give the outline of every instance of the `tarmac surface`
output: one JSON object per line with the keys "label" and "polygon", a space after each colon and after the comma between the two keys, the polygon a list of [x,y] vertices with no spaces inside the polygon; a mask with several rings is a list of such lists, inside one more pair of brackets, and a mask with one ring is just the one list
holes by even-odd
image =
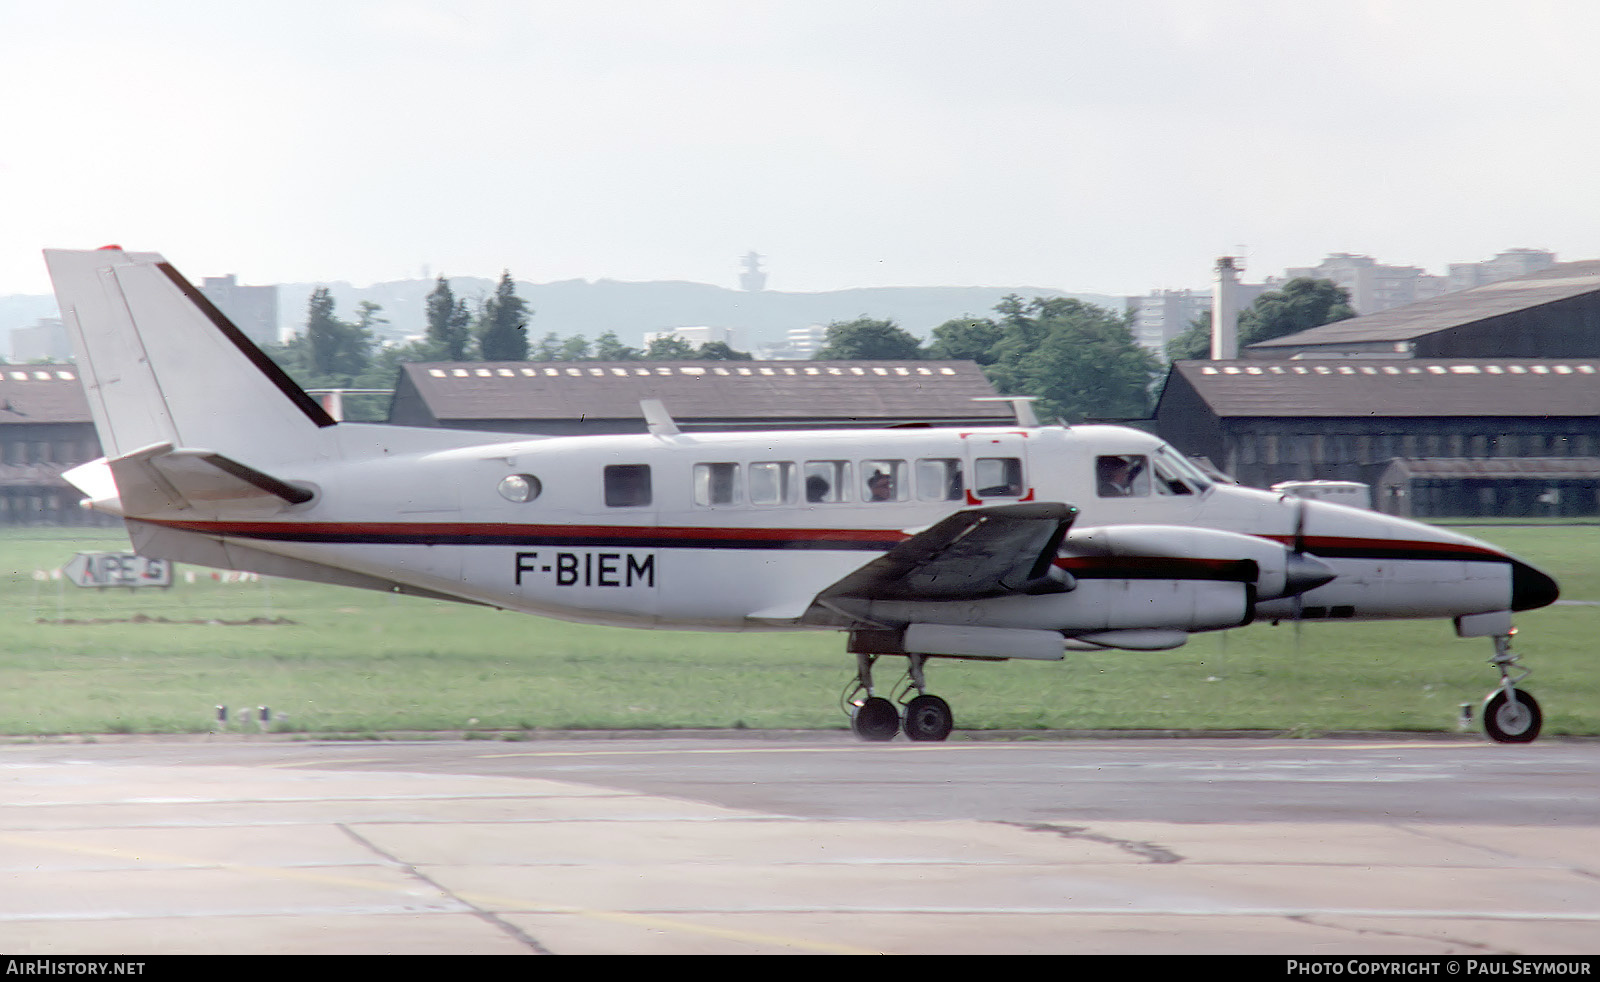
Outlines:
{"label": "tarmac surface", "polygon": [[125,955],[188,953],[574,954],[579,953],[1238,953],[1297,955],[1556,955],[1600,952],[1600,743],[1547,740],[1519,747],[1450,739],[1099,739],[863,744],[839,734],[329,743],[273,738],[124,739],[0,745],[0,954]]}

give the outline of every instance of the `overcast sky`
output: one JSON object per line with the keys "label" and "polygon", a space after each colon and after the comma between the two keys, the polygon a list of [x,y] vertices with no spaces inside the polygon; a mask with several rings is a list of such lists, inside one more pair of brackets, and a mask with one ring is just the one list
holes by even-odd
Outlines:
{"label": "overcast sky", "polygon": [[260,3],[0,0],[0,294],[49,292],[39,249],[108,244],[162,252],[192,278],[234,272],[247,284],[344,279],[360,285],[433,273],[494,276],[507,267],[520,279],[685,279],[733,286],[744,251],[767,255],[770,289],[804,291],[895,285],[1027,285],[1116,295],[1207,284],[1214,257],[1244,251],[1251,280],[1343,250],[1437,271],[1512,247],[1550,248],[1564,259],[1600,258],[1600,5],[1580,0],[1323,0],[973,0],[331,0]]}

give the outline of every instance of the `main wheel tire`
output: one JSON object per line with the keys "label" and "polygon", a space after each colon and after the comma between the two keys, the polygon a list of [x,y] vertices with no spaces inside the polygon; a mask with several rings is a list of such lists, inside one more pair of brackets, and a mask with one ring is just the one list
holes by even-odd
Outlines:
{"label": "main wheel tire", "polygon": [[1497,743],[1528,743],[1536,739],[1542,729],[1542,712],[1536,700],[1526,691],[1517,689],[1514,704],[1507,696],[1505,690],[1498,690],[1487,699],[1483,712],[1484,725],[1488,736]]}
{"label": "main wheel tire", "polygon": [[869,697],[857,708],[851,719],[851,730],[858,739],[869,742],[884,742],[892,740],[900,728],[900,719],[893,703],[882,697]]}
{"label": "main wheel tire", "polygon": [[945,740],[953,729],[953,715],[947,702],[938,696],[924,694],[916,697],[907,704],[902,726],[906,735],[911,741],[934,742]]}

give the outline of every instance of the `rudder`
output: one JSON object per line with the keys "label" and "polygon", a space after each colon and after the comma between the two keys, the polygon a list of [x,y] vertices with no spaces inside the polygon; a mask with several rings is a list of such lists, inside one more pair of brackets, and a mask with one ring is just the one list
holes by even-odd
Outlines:
{"label": "rudder", "polygon": [[157,443],[225,452],[248,446],[251,459],[266,465],[304,457],[313,433],[336,422],[160,255],[109,248],[92,251],[47,250],[45,254],[65,325],[78,356],[78,366],[105,455],[114,458]]}

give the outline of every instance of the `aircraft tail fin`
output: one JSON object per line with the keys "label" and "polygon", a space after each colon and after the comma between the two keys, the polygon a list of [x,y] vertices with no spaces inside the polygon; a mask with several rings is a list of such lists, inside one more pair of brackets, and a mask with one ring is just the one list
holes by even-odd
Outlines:
{"label": "aircraft tail fin", "polygon": [[250,459],[267,465],[303,457],[314,434],[336,422],[160,255],[109,247],[92,251],[47,250],[45,255],[64,322],[77,354],[78,367],[105,455],[114,460],[157,445],[207,448],[217,453],[237,452],[247,445]]}

